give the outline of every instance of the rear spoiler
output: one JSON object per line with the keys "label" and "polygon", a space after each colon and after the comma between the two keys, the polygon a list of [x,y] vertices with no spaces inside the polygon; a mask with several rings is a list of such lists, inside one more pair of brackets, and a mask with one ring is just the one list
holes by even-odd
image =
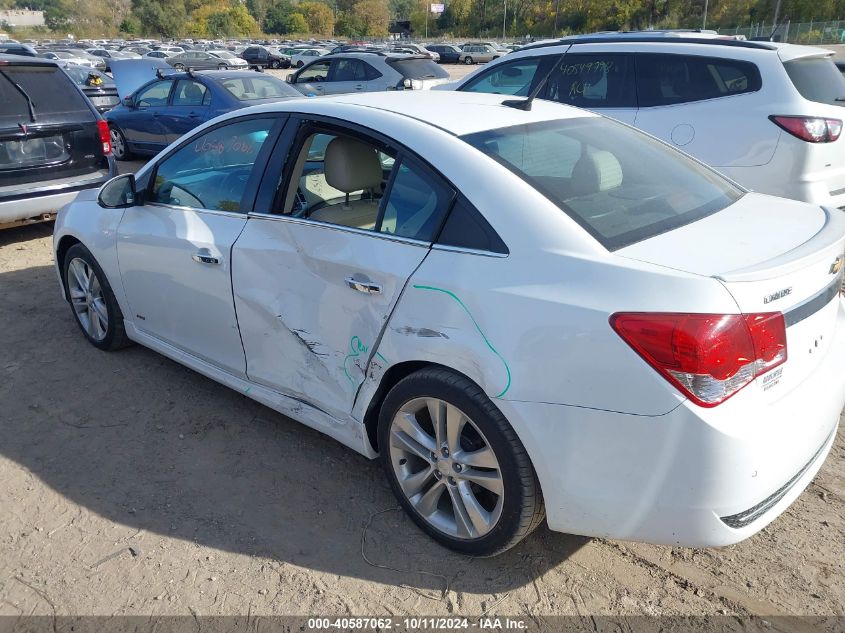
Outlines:
{"label": "rear spoiler", "polygon": [[[740,282],[755,281],[760,279],[760,273],[764,270],[767,278],[779,276],[800,267],[804,267],[810,265],[823,257],[829,257],[827,251],[845,240],[845,211],[834,208],[821,207],[826,216],[824,224],[815,235],[802,244],[769,260],[755,264],[750,267],[734,270],[715,277],[725,282]],[[837,254],[842,256],[844,248],[840,248]]]}
{"label": "rear spoiler", "polygon": [[777,53],[783,63],[798,59],[811,58],[831,58],[836,54],[831,50],[817,47],[794,45],[790,45],[779,47]]}

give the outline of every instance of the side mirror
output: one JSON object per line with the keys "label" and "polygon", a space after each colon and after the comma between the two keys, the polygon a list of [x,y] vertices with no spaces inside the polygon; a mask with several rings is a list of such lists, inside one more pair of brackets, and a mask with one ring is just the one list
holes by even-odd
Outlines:
{"label": "side mirror", "polygon": [[295,83],[295,78],[294,74],[288,74],[285,79],[285,80],[288,84],[292,84]]}
{"label": "side mirror", "polygon": [[104,208],[111,209],[125,208],[134,206],[137,197],[136,188],[136,183],[134,174],[124,174],[111,179],[102,186],[99,192],[97,200],[99,205]]}
{"label": "side mirror", "polygon": [[124,97],[123,102],[124,106],[128,108],[134,108],[135,104],[133,95],[126,95],[128,96]]}

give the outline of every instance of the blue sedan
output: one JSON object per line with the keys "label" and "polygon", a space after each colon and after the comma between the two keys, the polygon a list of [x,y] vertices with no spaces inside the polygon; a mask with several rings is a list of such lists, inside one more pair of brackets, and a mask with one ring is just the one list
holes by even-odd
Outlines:
{"label": "blue sedan", "polygon": [[302,94],[276,77],[249,71],[205,71],[167,74],[146,83],[123,99],[122,103],[106,113],[104,117],[109,125],[112,149],[116,160],[129,160],[134,155],[154,155],[181,136],[202,123],[226,112],[245,107],[294,97],[301,98]]}

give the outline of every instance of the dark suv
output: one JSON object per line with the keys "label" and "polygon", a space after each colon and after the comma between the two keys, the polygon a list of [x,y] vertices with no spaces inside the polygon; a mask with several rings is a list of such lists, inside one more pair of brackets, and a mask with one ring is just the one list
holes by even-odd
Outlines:
{"label": "dark suv", "polygon": [[262,46],[250,46],[241,53],[241,58],[245,60],[250,66],[264,67],[268,67],[276,69],[281,68],[290,68],[291,64],[290,57],[272,49]]}
{"label": "dark suv", "polygon": [[0,55],[0,139],[0,228],[52,219],[60,207],[73,200],[80,191],[99,187],[117,173],[111,153],[108,127],[95,108],[69,76],[52,61],[35,58]]}

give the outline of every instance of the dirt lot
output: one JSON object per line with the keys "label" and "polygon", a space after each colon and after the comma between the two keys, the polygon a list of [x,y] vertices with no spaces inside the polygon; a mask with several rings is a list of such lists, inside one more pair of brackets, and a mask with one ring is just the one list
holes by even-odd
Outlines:
{"label": "dirt lot", "polygon": [[142,347],[104,354],[85,342],[60,296],[52,264],[50,224],[0,231],[0,553],[0,615],[162,615],[289,614],[364,615],[415,614],[588,615],[845,614],[845,426],[817,480],[781,518],[751,540],[722,550],[696,550],[614,542],[551,533],[543,526],[523,544],[496,559],[476,560],[449,553],[428,540],[400,512],[377,466],[328,439]]}

